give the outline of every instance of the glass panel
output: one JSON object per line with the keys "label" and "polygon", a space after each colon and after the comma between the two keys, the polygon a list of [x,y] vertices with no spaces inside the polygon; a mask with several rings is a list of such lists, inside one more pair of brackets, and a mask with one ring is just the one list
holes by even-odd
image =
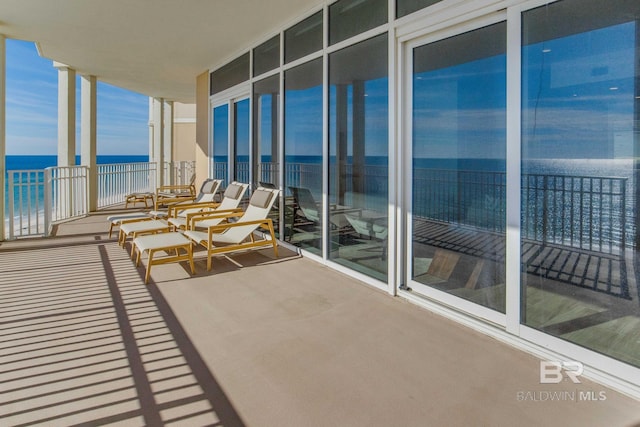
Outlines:
{"label": "glass panel", "polygon": [[505,237],[506,206],[505,195],[506,141],[506,24],[500,23],[417,48],[414,52],[413,97],[413,195],[412,199],[413,225],[412,239],[413,251],[411,276],[415,281],[501,312],[505,313]]}
{"label": "glass panel", "polygon": [[285,31],[284,35],[285,43],[284,62],[287,63],[318,51],[323,48],[323,23],[322,10],[297,24]]}
{"label": "glass panel", "polygon": [[249,78],[249,53],[247,53],[227,64],[210,74],[210,95],[213,95],[238,84],[248,80]]}
{"label": "glass panel", "polygon": [[523,13],[522,187],[521,230],[522,272],[522,323],[636,366],[640,366],[640,308],[637,282],[638,248],[640,244],[638,206],[640,199],[640,154],[638,120],[640,116],[640,75],[637,65],[640,54],[640,2],[626,1],[565,0]]}
{"label": "glass panel", "polygon": [[228,147],[229,142],[228,138],[229,132],[228,126],[229,114],[229,109],[227,103],[213,109],[213,179],[223,179],[222,188],[226,187],[227,183]]}
{"label": "glass panel", "polygon": [[[329,214],[331,242],[330,259],[383,281],[387,282],[388,210],[388,94],[387,35],[385,34],[344,49],[330,55],[329,64],[330,169],[329,174],[330,185],[329,194],[331,204]],[[361,57],[366,57],[368,61],[362,61]]]}
{"label": "glass panel", "polygon": [[329,44],[331,45],[368,30],[384,24],[388,21],[388,0],[341,0],[329,6]]}
{"label": "glass panel", "polygon": [[250,118],[249,103],[249,99],[245,99],[234,103],[234,116],[235,120],[234,127],[234,180],[243,183],[249,183],[249,131],[249,122]]}
{"label": "glass panel", "polygon": [[285,94],[284,103],[285,125],[284,133],[285,145],[284,186],[285,192],[285,226],[283,230],[286,241],[317,254],[322,254],[322,194],[323,126],[322,122],[323,108],[322,58],[285,71]]}
{"label": "glass panel", "polygon": [[[253,140],[254,166],[254,186],[279,188],[279,156],[278,149],[279,127],[278,115],[280,98],[279,93],[279,74],[254,83],[253,96],[253,128],[254,136]],[[276,233],[280,239],[279,218],[279,204],[275,203],[270,216],[274,221]]]}
{"label": "glass panel", "polygon": [[442,1],[443,0],[396,0],[396,18],[400,18],[409,14],[417,11]]}
{"label": "glass panel", "polygon": [[276,68],[280,65],[280,36],[278,35],[257,47],[253,51],[253,75],[258,76],[264,73],[272,70]]}

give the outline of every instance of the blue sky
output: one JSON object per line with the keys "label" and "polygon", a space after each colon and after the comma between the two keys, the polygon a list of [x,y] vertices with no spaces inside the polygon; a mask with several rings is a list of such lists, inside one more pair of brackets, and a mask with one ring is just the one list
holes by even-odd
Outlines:
{"label": "blue sky", "polygon": [[[7,144],[6,155],[57,155],[57,71],[50,60],[39,57],[33,43],[15,40],[7,40],[6,83]],[[148,155],[148,97],[98,81],[97,96],[97,150],[99,155]],[[77,80],[76,143],[76,153],[80,153],[80,81],[78,76]]]}

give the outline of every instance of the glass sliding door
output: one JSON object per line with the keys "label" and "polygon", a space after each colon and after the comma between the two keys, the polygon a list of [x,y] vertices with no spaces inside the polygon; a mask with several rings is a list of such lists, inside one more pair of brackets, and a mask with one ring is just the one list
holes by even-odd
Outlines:
{"label": "glass sliding door", "polygon": [[228,104],[224,104],[217,107],[213,108],[212,117],[213,128],[212,132],[213,138],[213,153],[212,166],[213,170],[211,176],[215,179],[223,180],[222,188],[226,187],[228,183],[229,137],[229,109]]}
{"label": "glass sliding door", "polygon": [[[271,188],[279,188],[280,184],[279,173],[279,113],[280,97],[279,90],[280,84],[279,73],[255,83],[253,87],[253,182],[255,187],[260,186]],[[273,220],[276,234],[280,239],[280,203],[274,203],[270,216]]]}
{"label": "glass sliding door", "polygon": [[480,315],[499,319],[495,313],[505,313],[505,239],[506,201],[505,197],[506,141],[506,23],[492,25],[413,48],[412,97],[413,101],[412,126],[411,214],[410,229],[411,253],[409,271],[412,286],[415,290],[457,305],[466,300],[474,304],[464,303]]}
{"label": "glass sliding door", "polygon": [[522,144],[521,229],[522,305],[521,320],[523,324],[635,366],[640,366],[640,310],[638,286],[638,249],[640,245],[639,209],[640,193],[640,72],[638,66],[640,55],[640,3],[627,1],[564,0],[524,12],[522,19]]}
{"label": "glass sliding door", "polygon": [[234,136],[233,140],[234,156],[234,161],[233,176],[234,180],[243,183],[250,183],[249,163],[250,141],[249,135],[250,103],[248,98],[233,103],[234,109]]}
{"label": "glass sliding door", "polygon": [[284,240],[318,255],[322,255],[322,239],[323,191],[322,187],[323,171],[323,99],[322,58],[309,62],[286,71],[284,78],[285,91],[284,96],[284,151],[284,179],[283,186],[285,193],[285,223],[283,228]]}
{"label": "glass sliding door", "polygon": [[387,35],[383,34],[334,53],[329,56],[329,134],[330,142],[329,199],[331,203],[329,211],[329,221],[331,245],[329,255],[330,259],[383,281],[387,282],[388,206],[388,73]]}

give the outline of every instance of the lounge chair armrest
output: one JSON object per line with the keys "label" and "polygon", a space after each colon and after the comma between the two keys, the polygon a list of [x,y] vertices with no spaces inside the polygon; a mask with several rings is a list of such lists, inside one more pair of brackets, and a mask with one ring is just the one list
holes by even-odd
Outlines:
{"label": "lounge chair armrest", "polygon": [[177,202],[179,203],[171,204],[168,208],[168,217],[176,217],[179,212],[186,209],[197,208],[216,208],[220,204],[217,202]]}
{"label": "lounge chair armrest", "polygon": [[189,229],[193,229],[198,221],[201,221],[209,219],[225,219],[242,216],[244,212],[238,208],[236,209],[196,212],[187,214],[186,218],[187,228]]}
{"label": "lounge chair armrest", "polygon": [[156,197],[156,207],[159,205],[170,205],[175,204],[180,202],[191,201],[195,200],[195,196],[191,195],[193,196],[170,197],[162,197],[160,198]]}
{"label": "lounge chair armrest", "polygon": [[272,223],[272,219],[268,218],[264,218],[266,219],[261,219],[249,221],[238,222],[230,223],[226,223],[217,225],[209,226],[208,228],[209,240],[211,240],[211,236],[215,233],[224,231],[230,228],[251,225],[264,225],[268,227],[273,227]]}
{"label": "lounge chair armrest", "polygon": [[164,185],[156,188],[156,192],[175,190],[192,190],[194,187],[191,185]]}

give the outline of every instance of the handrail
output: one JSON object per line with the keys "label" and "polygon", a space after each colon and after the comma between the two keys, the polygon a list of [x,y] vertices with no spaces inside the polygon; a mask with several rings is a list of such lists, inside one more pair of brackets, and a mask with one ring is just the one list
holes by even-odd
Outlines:
{"label": "handrail", "polygon": [[70,166],[66,167],[52,167],[46,168],[44,172],[45,196],[44,234],[47,236],[51,233],[51,227],[54,223],[87,215],[89,211],[88,188],[88,184],[89,168],[85,166]]}
{"label": "handrail", "polygon": [[[613,254],[622,254],[634,231],[632,222],[627,221],[628,179],[619,177],[537,174],[522,174],[522,213],[521,234],[524,239]],[[418,169],[414,171],[414,191],[412,211],[415,218],[426,219],[501,233],[505,233],[506,175],[502,172],[432,169]],[[44,170],[15,170],[7,172],[8,196],[8,238],[41,235],[48,235],[52,223],[88,214],[88,168],[81,166],[48,168]],[[98,208],[122,203],[126,195],[135,192],[154,192],[156,185],[156,163],[125,163],[121,164],[98,165]],[[340,171],[345,177],[342,197],[345,205],[353,204],[354,193],[365,194],[363,208],[384,211],[387,207],[387,181],[387,166],[366,165],[362,170],[355,171],[351,165],[345,165]],[[286,162],[284,170],[285,185],[305,187],[315,192],[322,192],[322,164]],[[175,162],[165,167],[177,168],[174,177],[179,184],[191,174],[192,162]],[[278,165],[266,163],[259,167],[260,179],[275,181]],[[361,191],[354,191],[352,174],[363,174]],[[226,175],[226,166],[215,162],[214,169],[215,175]],[[330,195],[336,197],[337,193],[335,180],[330,180]],[[337,172],[335,165],[330,165],[330,176],[335,177]]]}
{"label": "handrail", "polygon": [[100,164],[97,168],[98,186],[98,208],[112,206],[123,202],[127,195],[134,193],[154,192],[156,187],[156,163],[148,162],[139,162],[135,163]]}

